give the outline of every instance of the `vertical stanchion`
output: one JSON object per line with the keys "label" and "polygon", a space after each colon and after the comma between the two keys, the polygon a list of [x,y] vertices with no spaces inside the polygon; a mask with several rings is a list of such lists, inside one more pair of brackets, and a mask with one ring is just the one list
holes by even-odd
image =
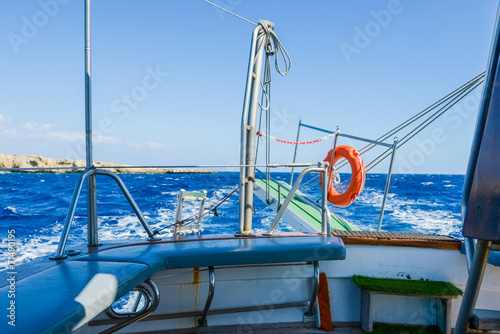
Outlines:
{"label": "vertical stanchion", "polygon": [[[296,158],[298,146],[300,132],[301,124],[301,119],[299,119],[299,121],[296,138],[296,142],[294,152],[293,161],[291,162],[295,163],[296,162]],[[290,186],[294,185],[293,184],[294,172],[294,167],[292,167],[291,172]]]}
{"label": "vertical stanchion", "polygon": [[251,48],[250,52],[246,86],[244,103],[243,107],[241,128],[240,149],[240,166],[240,179],[239,202],[239,230],[237,235],[243,235],[245,227],[245,201],[246,191],[245,193],[247,174],[246,176],[247,154],[247,144],[248,118],[252,87],[252,83],[254,70],[254,59],[257,47],[257,42],[260,26],[257,26],[253,31]]}
{"label": "vertical stanchion", "polygon": [[[93,167],[92,126],[92,108],[91,85],[91,54],[90,31],[90,0],[85,0],[85,67],[85,122],[86,144],[86,168],[89,169]],[[96,176],[95,173],[87,176],[87,190],[88,222],[88,247],[98,246],[97,217]]]}
{"label": "vertical stanchion", "polygon": [[390,164],[385,186],[383,199],[382,202],[380,214],[377,229],[377,231],[380,231],[381,226],[383,218],[386,202],[390,183],[395,154],[396,152],[398,138],[396,137],[395,136],[392,151]]}

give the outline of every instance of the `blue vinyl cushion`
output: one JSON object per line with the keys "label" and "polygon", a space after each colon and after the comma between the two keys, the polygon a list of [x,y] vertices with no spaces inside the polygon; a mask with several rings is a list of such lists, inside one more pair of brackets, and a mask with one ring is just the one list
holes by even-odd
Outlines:
{"label": "blue vinyl cushion", "polygon": [[[491,265],[495,266],[500,267],[500,251],[490,251],[489,256],[487,262]],[[466,252],[464,243],[462,243],[460,251],[463,254],[467,253]]]}
{"label": "blue vinyl cushion", "polygon": [[[345,259],[345,246],[339,237],[301,236],[302,237],[242,238],[228,238],[200,239],[125,245],[102,250],[70,260],[16,282],[16,326],[11,328],[5,320],[0,323],[0,333],[69,333],[94,317],[126,293],[161,270],[183,268],[234,265],[283,263]],[[8,286],[0,289],[0,302],[8,307]]]}
{"label": "blue vinyl cushion", "polygon": [[336,237],[307,236],[306,237],[268,238],[238,238],[161,243],[130,246],[109,249],[87,255],[77,260],[84,261],[106,261],[139,263],[148,265],[151,271],[149,275],[154,276],[159,270],[184,268],[249,264],[283,263],[328,260],[344,260],[346,255],[345,247],[341,239]]}
{"label": "blue vinyl cushion", "polygon": [[[122,263],[100,262],[71,261],[56,266],[16,282],[15,301],[16,319],[14,328],[6,322],[10,319],[5,317],[0,323],[0,333],[69,333],[80,323],[85,323],[101,312],[118,298],[122,296],[148,278],[148,267],[144,265],[131,263],[126,265]],[[8,299],[9,286],[0,289],[0,299],[2,306],[9,305],[11,299]]]}

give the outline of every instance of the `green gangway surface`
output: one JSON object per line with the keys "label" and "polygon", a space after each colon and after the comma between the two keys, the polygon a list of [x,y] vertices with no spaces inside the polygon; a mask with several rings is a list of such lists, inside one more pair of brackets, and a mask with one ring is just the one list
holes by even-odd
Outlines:
{"label": "green gangway surface", "polygon": [[[321,217],[320,206],[314,202],[308,199],[301,193],[297,191],[287,208],[287,210],[291,210],[297,215],[318,231],[321,231]],[[270,179],[269,186],[269,193],[271,197],[278,199],[278,192],[280,197],[280,203],[283,203],[289,192],[290,187],[287,183]],[[356,229],[343,219],[335,214],[331,214],[331,226],[332,230],[355,231]],[[256,179],[256,184],[265,191],[267,182],[265,179]]]}

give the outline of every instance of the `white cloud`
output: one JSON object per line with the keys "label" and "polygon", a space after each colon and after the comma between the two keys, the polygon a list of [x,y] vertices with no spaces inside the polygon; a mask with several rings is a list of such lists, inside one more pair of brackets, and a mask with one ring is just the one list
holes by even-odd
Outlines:
{"label": "white cloud", "polygon": [[[85,136],[84,132],[69,131],[62,129],[58,124],[41,124],[34,122],[25,122],[10,128],[0,129],[0,134],[13,138],[25,138],[40,141],[46,140],[47,141],[67,142],[72,142],[72,143],[85,141]],[[112,137],[94,133],[93,138],[95,144],[118,144],[120,141]],[[10,121],[0,114],[0,123]]]}
{"label": "white cloud", "polygon": [[167,148],[162,144],[157,143],[153,142],[147,142],[146,144],[148,148],[155,150],[162,150]]}
{"label": "white cloud", "polygon": [[2,114],[0,114],[0,124],[2,123],[6,124],[4,123],[7,123],[11,121],[11,119],[7,117]]}
{"label": "white cloud", "polygon": [[13,128],[10,129],[0,130],[0,133],[3,135],[10,137],[17,137],[17,129]]}
{"label": "white cloud", "polygon": [[95,144],[103,144],[101,143],[108,144],[119,144],[122,142],[117,139],[109,136],[105,136],[100,134],[93,134],[93,140]]}
{"label": "white cloud", "polygon": [[24,122],[26,123],[22,124],[20,128],[28,131],[35,132],[39,132],[43,133],[51,130],[54,126],[53,124],[40,124],[32,122]]}

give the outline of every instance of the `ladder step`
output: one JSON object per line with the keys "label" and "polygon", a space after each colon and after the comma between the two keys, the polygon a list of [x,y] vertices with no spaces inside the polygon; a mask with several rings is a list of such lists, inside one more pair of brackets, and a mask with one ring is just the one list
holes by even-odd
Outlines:
{"label": "ladder step", "polygon": [[480,309],[476,309],[473,314],[471,321],[471,328],[475,329],[484,330],[498,330],[500,327],[500,311]]}

